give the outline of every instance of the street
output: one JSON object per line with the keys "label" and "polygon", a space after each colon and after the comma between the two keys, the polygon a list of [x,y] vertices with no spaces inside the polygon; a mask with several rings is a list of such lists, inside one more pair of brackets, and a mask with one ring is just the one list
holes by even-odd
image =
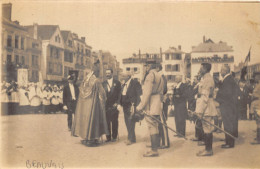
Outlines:
{"label": "street", "polygon": [[[236,142],[235,148],[231,149],[223,149],[219,146],[225,142],[219,140],[224,138],[224,133],[218,134],[214,133],[214,138],[213,149],[214,155],[211,157],[197,157],[196,153],[205,147],[198,147],[196,142],[189,141],[194,135],[194,124],[187,121],[186,133],[189,140],[185,141],[185,139],[173,137],[174,133],[169,131],[171,147],[168,149],[159,150],[160,156],[156,158],[143,158],[143,154],[146,150],[146,140],[148,140],[148,132],[144,119],[141,124],[136,124],[137,143],[126,147],[124,142],[127,137],[126,129],[122,112],[119,117],[119,141],[112,143],[105,143],[98,147],[86,147],[80,143],[81,137],[72,137],[67,128],[67,118],[66,114],[30,114],[24,115],[2,116],[1,120],[2,124],[2,162],[3,168],[10,167],[35,168],[32,163],[38,163],[38,165],[45,163],[50,164],[59,168],[78,168],[82,167],[87,168],[99,167],[108,168],[137,168],[135,167],[158,168],[164,167],[171,168],[179,167],[184,168],[188,167],[193,168],[220,168],[235,167],[258,168],[260,165],[260,146],[254,146],[249,143],[255,138],[255,132],[256,126],[255,121],[239,121],[239,138]],[[174,117],[168,118],[168,125],[175,130]],[[105,135],[102,140],[105,141]]]}

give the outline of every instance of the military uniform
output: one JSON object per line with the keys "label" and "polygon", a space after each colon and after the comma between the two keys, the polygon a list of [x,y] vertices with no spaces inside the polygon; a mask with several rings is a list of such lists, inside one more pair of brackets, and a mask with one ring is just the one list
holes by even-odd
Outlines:
{"label": "military uniform", "polygon": [[[163,96],[164,82],[161,75],[154,69],[151,69],[145,79],[143,89],[143,93],[140,104],[137,106],[137,110],[145,110],[145,112],[149,115],[153,116],[153,118],[160,120],[160,115],[163,110]],[[150,132],[151,140],[152,150],[146,154],[144,154],[145,158],[147,156],[158,156],[157,150],[160,143],[160,140],[158,126],[158,122],[155,120],[151,118],[146,116],[145,118],[148,126],[149,134]]]}
{"label": "military uniform", "polygon": [[255,141],[250,144],[260,144],[260,83],[258,83],[255,88],[252,95],[251,109],[250,111],[255,113],[256,118],[257,130],[257,136]]}
{"label": "military uniform", "polygon": [[[210,74],[211,73],[206,73],[202,78],[199,85],[198,90],[198,94],[196,104],[196,113],[198,114],[206,120],[213,124],[214,122],[214,117],[219,115],[219,114],[216,108],[213,97],[214,91],[215,86],[213,78]],[[214,129],[215,128],[204,121],[202,121],[203,131],[204,129],[205,149],[206,151],[198,153],[197,156],[211,155],[213,154],[212,149],[212,145],[213,135],[212,133]],[[205,155],[204,152],[208,152]]]}

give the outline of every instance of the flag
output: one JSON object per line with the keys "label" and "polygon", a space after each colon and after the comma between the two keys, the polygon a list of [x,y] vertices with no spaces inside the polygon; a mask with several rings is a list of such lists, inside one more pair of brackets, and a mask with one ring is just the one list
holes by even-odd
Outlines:
{"label": "flag", "polygon": [[246,57],[245,62],[244,62],[245,64],[246,66],[249,61],[250,63],[250,59],[251,47],[250,48],[248,54]]}
{"label": "flag", "polygon": [[243,68],[242,68],[240,76],[240,80],[245,81],[245,77],[247,73],[247,66],[249,61],[250,63],[250,59],[251,47],[250,48],[248,54],[246,57]]}

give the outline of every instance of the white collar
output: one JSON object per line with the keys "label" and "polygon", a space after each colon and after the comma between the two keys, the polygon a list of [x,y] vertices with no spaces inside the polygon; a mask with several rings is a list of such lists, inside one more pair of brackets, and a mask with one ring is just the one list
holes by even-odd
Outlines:
{"label": "white collar", "polygon": [[225,75],[223,79],[223,82],[227,76],[232,75],[229,73]]}
{"label": "white collar", "polygon": [[176,87],[177,88],[179,88],[182,83],[183,82],[179,82]]}
{"label": "white collar", "polygon": [[127,82],[124,83],[128,86],[129,85],[132,79],[131,77],[130,80],[129,78]]}

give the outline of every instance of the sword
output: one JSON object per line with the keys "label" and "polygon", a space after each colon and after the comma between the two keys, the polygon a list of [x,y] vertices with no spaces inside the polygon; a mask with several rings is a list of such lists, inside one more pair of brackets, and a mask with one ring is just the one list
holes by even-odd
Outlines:
{"label": "sword", "polygon": [[229,133],[217,126],[213,124],[201,117],[200,117],[194,112],[190,110],[188,110],[190,113],[196,116],[198,117],[196,118],[198,118],[210,125],[215,127],[220,130],[234,139],[238,139],[237,138],[233,136],[233,135]]}
{"label": "sword", "polygon": [[151,118],[156,121],[156,122],[161,124],[166,127],[170,130],[184,138],[186,140],[188,139],[183,135],[179,133],[165,124],[161,122],[161,121],[154,117],[150,115],[149,115],[144,111],[143,110],[143,114],[148,117]]}

